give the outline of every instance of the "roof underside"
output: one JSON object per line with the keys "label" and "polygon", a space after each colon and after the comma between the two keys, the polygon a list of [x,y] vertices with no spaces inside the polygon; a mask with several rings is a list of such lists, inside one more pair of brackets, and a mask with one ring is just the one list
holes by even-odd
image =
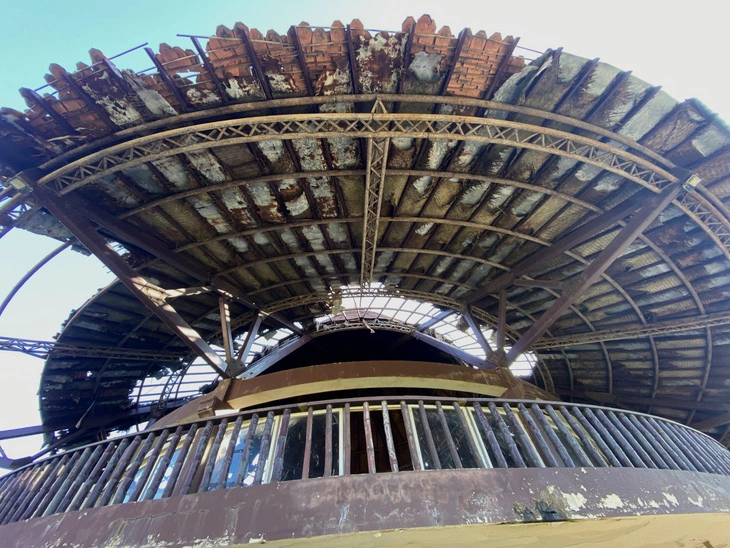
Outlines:
{"label": "roof underside", "polygon": [[[153,71],[137,74],[119,69],[93,49],[92,63],[72,74],[53,64],[48,80],[55,93],[42,97],[24,91],[30,109],[23,114],[5,109],[0,120],[0,167],[7,176],[37,167],[33,178],[56,195],[141,229],[215,279],[232,285],[266,311],[313,330],[316,318],[331,313],[338,288],[373,280],[377,295],[395,295],[460,311],[478,289],[607,210],[617,207],[640,191],[659,192],[676,166],[700,175],[702,187],[675,200],[534,345],[544,373],[535,382],[564,396],[609,402],[695,424],[727,411],[730,392],[730,328],[726,320],[730,288],[730,225],[725,204],[730,200],[730,134],[698,101],[676,102],[661,90],[611,66],[555,50],[525,61],[513,38],[465,31],[455,36],[426,17],[406,20],[400,32],[368,32],[358,23],[316,29],[303,24],[283,35],[253,31],[238,23],[188,50],[161,45]],[[96,414],[130,405],[129,396],[138,381],[181,366],[154,360],[52,355],[46,365],[39,395],[45,423],[79,417],[93,404]],[[188,358],[187,348],[120,283],[114,283],[74,313],[61,332],[58,343],[162,351]],[[551,287],[509,286],[506,293],[507,338],[514,341],[556,300],[561,283],[578,275],[623,227],[621,222],[529,273]],[[166,290],[206,284],[106,229],[104,235],[123,244],[129,261],[147,281]],[[28,196],[8,190],[3,197],[4,223],[65,240],[72,235]],[[206,292],[171,300],[177,312],[209,342],[221,340],[218,294]],[[375,240],[367,244],[367,189],[379,175],[369,168],[383,160]],[[486,325],[495,325],[499,295],[485,295],[473,303],[473,315]],[[249,307],[234,301],[231,311],[233,332],[244,332],[256,315]],[[718,438],[726,437],[726,426],[705,428]]]}

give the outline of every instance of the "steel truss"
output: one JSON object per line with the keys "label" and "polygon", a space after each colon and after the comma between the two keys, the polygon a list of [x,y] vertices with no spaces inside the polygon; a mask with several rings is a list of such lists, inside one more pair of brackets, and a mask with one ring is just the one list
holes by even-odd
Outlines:
{"label": "steel truss", "polygon": [[46,359],[52,351],[55,357],[66,356],[89,358],[105,358],[123,360],[136,360],[166,362],[182,362],[182,353],[161,352],[115,348],[111,347],[84,347],[49,341],[4,337],[0,337],[0,351],[11,351],[23,353],[37,358]]}

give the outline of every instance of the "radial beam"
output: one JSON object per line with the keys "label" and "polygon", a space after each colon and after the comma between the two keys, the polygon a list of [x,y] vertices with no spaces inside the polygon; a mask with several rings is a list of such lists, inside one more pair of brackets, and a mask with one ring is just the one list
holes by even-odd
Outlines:
{"label": "radial beam", "polygon": [[66,344],[60,342],[4,337],[0,337],[0,351],[10,351],[23,353],[41,359],[46,359],[52,351],[56,355],[77,357],[104,358],[123,360],[133,360],[165,362],[179,362],[183,356],[170,352],[162,352],[117,348],[112,347],[78,346]]}
{"label": "radial beam", "polygon": [[675,184],[665,188],[662,192],[649,200],[632,218],[597,257],[590,263],[582,273],[568,282],[565,290],[561,295],[519,339],[512,347],[507,355],[507,362],[511,363],[523,352],[530,348],[550,327],[601,275],[634,241],[679,194],[682,190],[682,185]]}
{"label": "radial beam", "polygon": [[[363,235],[361,263],[360,287],[369,286],[372,281],[374,268],[381,208],[390,139],[376,137],[368,139],[367,147],[367,160],[365,182],[365,192],[363,226]],[[384,105],[378,100],[373,108],[374,113],[379,109],[385,112]]]}
{"label": "radial beam", "polygon": [[468,364],[481,369],[493,369],[497,367],[489,361],[483,360],[464,351],[446,342],[426,334],[419,331],[413,331],[412,337],[452,356]]}
{"label": "radial beam", "polygon": [[251,350],[253,343],[256,338],[262,322],[263,317],[262,313],[258,313],[250,325],[243,344],[237,353],[233,361],[229,363],[230,372],[233,377],[238,376],[244,369],[245,362]]}
{"label": "radial beam", "polygon": [[492,354],[493,350],[491,346],[483,334],[479,325],[472,315],[468,308],[463,312],[463,316],[469,326],[475,337],[477,341],[484,351],[486,356],[488,357]]}
{"label": "radial beam", "polygon": [[283,345],[250,365],[241,376],[244,379],[250,379],[263,373],[267,370],[292,353],[311,341],[312,337],[308,335],[303,335]]}
{"label": "radial beam", "polygon": [[67,210],[62,201],[55,198],[45,189],[38,187],[33,191],[41,204],[55,217],[114,274],[125,287],[148,309],[154,314],[199,357],[207,363],[222,376],[227,377],[225,363],[196,330],[189,325],[165,300],[166,294],[162,289],[152,285],[140,276],[136,272],[91,225],[89,221]]}

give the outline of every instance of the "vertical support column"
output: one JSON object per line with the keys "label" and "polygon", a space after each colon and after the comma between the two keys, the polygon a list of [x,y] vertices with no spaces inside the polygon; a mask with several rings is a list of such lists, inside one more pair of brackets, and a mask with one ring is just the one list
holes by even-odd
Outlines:
{"label": "vertical support column", "polygon": [[219,306],[222,336],[226,363],[230,365],[233,359],[233,340],[231,328],[230,307],[228,300],[224,297],[220,296],[219,299]]}

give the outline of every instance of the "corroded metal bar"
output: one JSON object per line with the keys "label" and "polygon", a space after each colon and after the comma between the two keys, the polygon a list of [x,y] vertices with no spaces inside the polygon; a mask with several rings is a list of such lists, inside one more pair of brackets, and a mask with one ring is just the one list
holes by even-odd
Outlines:
{"label": "corroded metal bar", "polygon": [[285,449],[291,412],[290,409],[286,409],[282,415],[278,438],[276,445],[276,450],[271,478],[272,483],[281,481],[281,477],[283,466],[284,451]]}
{"label": "corroded metal bar", "polygon": [[409,452],[413,470],[418,471],[423,470],[420,457],[418,454],[415,438],[413,430],[408,407],[405,401],[400,401],[400,407],[404,425]]}
{"label": "corroded metal bar", "polygon": [[253,442],[258,424],[259,416],[255,412],[251,417],[245,438],[237,474],[233,485],[237,487],[242,486],[247,474],[248,462],[252,448]]}
{"label": "corroded metal bar", "polygon": [[533,446],[531,441],[523,429],[522,426],[512,410],[509,404],[505,403],[502,406],[505,412],[505,416],[511,428],[511,433],[519,444],[526,458],[527,464],[532,467],[545,467]]}
{"label": "corroded metal bar", "polygon": [[723,473],[717,464],[710,458],[706,454],[701,447],[699,447],[691,437],[687,435],[683,428],[673,423],[661,421],[664,426],[671,431],[680,439],[680,446],[684,448],[688,457],[693,457],[701,464],[704,471],[711,473]]}
{"label": "corroded metal bar", "polygon": [[511,457],[516,466],[521,468],[528,467],[514,439],[514,434],[507,425],[493,402],[488,402],[488,406],[490,413],[496,424],[503,441],[507,446]]}
{"label": "corroded metal bar", "polygon": [[81,510],[88,509],[94,507],[109,479],[126,450],[130,442],[130,438],[123,438],[116,447],[98,480],[94,485],[89,495],[80,507]]}
{"label": "corroded metal bar", "polygon": [[137,435],[133,439],[117,463],[112,473],[108,479],[99,499],[95,506],[106,506],[112,502],[112,498],[117,488],[118,483],[137,450],[142,440],[141,436]]}
{"label": "corroded metal bar", "polygon": [[81,455],[81,451],[75,451],[70,456],[66,464],[59,469],[56,477],[46,493],[41,499],[30,517],[40,517],[44,515],[46,509],[58,493],[60,488],[65,481],[68,475],[79,459]]}
{"label": "corroded metal bar", "polygon": [[656,428],[664,433],[670,441],[671,440],[679,454],[686,458],[699,472],[709,472],[709,471],[700,460],[696,458],[692,451],[688,451],[684,442],[669,426],[665,421],[660,420],[656,420],[652,417],[650,421]]}
{"label": "corroded metal bar", "polygon": [[327,403],[325,414],[325,449],[324,472],[324,477],[330,477],[332,473],[333,451],[333,438],[332,425],[333,421],[332,416],[332,405]]}
{"label": "corroded metal bar", "polygon": [[376,468],[373,436],[372,434],[370,410],[368,402],[363,402],[363,422],[366,447],[368,470],[369,474],[376,474]]}
{"label": "corroded metal bar", "polygon": [[68,507],[67,511],[73,511],[78,510],[81,506],[92,487],[97,484],[97,480],[102,473],[108,461],[115,451],[115,447],[113,443],[107,443],[102,454],[96,462],[93,468],[82,484],[77,490],[71,502]]}
{"label": "corroded metal bar", "polygon": [[458,402],[454,401],[452,405],[462,427],[470,450],[480,468],[485,468],[486,464],[481,453],[477,447],[465,416]]}
{"label": "corroded metal bar", "polygon": [[112,500],[111,504],[117,504],[122,503],[144,459],[147,455],[154,440],[157,436],[156,432],[151,432],[147,437],[136,453],[133,460],[125,472],[121,480],[118,488]]}
{"label": "corroded metal bar", "polygon": [[[497,466],[501,468],[507,468],[509,467],[500,446],[489,422],[482,409],[481,405],[477,402],[474,402],[473,407],[478,423],[485,435],[489,447],[497,462]],[[517,450],[517,456],[521,458]],[[524,467],[524,462],[522,462],[522,467]]]}
{"label": "corroded metal bar", "polygon": [[20,506],[9,520],[6,519],[5,523],[29,518],[35,514],[41,501],[44,499],[60,472],[69,460],[70,456],[68,453],[57,459],[55,464],[51,464],[47,470],[48,474],[43,474],[42,481],[38,483],[39,489],[35,492],[33,497],[24,506]]}
{"label": "corroded metal bar", "polygon": [[[598,432],[594,427],[583,415],[578,408],[573,408],[574,417],[565,406],[561,406],[560,411],[566,419],[573,430],[579,437],[586,451],[593,460],[594,464],[602,467],[611,466],[620,467],[621,463],[617,458]],[[599,448],[603,455],[597,452],[593,446],[594,442]],[[580,424],[576,423],[577,419]]]}
{"label": "corroded metal bar", "polygon": [[176,459],[161,498],[169,498],[173,493],[190,448],[197,433],[199,427],[198,423],[194,423],[185,435],[185,438],[181,447],[176,453]]}
{"label": "corroded metal bar", "polygon": [[309,406],[307,417],[305,435],[305,444],[303,457],[302,474],[302,479],[308,479],[311,459],[311,455],[313,428],[313,407]]}
{"label": "corroded metal bar", "polygon": [[205,465],[204,472],[196,492],[204,492],[208,490],[213,469],[216,463],[221,444],[227,428],[228,423],[228,419],[224,418],[218,426],[218,429],[212,446]]}
{"label": "corroded metal bar", "polygon": [[629,434],[635,441],[639,448],[643,449],[644,453],[656,467],[666,469],[670,468],[667,462],[661,457],[655,448],[644,436],[640,429],[635,426],[628,418],[627,416],[621,413],[617,415],[613,413],[608,413],[615,417],[623,426],[626,431],[624,435]]}
{"label": "corroded metal bar", "polygon": [[274,418],[274,412],[270,411],[267,416],[261,441],[258,462],[255,473],[253,483],[255,485],[261,484],[268,459],[268,455],[271,443]]}
{"label": "corroded metal bar", "polygon": [[43,478],[45,472],[44,468],[51,468],[51,463],[37,464],[22,473],[18,473],[11,476],[6,476],[6,480],[3,484],[4,491],[3,495],[10,493],[9,497],[3,496],[5,502],[0,513],[0,524],[4,524],[7,518],[12,517],[13,514],[25,504],[26,500],[33,496],[37,485],[36,481]]}
{"label": "corroded metal bar", "polygon": [[343,412],[343,426],[344,448],[344,462],[343,475],[349,476],[351,472],[352,445],[351,434],[351,422],[350,403],[346,403]]}
{"label": "corroded metal bar", "polygon": [[536,423],[534,418],[521,402],[518,406],[520,416],[527,426],[528,433],[531,435],[532,440],[537,447],[542,458],[548,467],[558,467],[558,463],[549,445],[545,439],[540,429]]}
{"label": "corroded metal bar", "polygon": [[437,400],[436,404],[437,412],[447,444],[453,462],[456,468],[460,470],[463,466],[449,428],[441,402]]}
{"label": "corroded metal bar", "polygon": [[55,513],[64,512],[72,501],[75,495],[85,479],[93,468],[100,457],[104,449],[104,445],[100,444],[93,448],[89,447],[91,453],[85,460],[82,467],[76,474],[70,486],[62,488],[65,494],[56,508]]}
{"label": "corroded metal bar", "polygon": [[679,468],[683,470],[698,471],[694,465],[682,452],[669,435],[654,422],[652,417],[638,416],[638,420],[642,423],[649,433],[648,435],[663,444],[666,451],[677,464]]}
{"label": "corroded metal bar", "polygon": [[178,426],[175,432],[170,440],[166,451],[156,470],[154,475],[142,498],[143,501],[150,500],[155,497],[165,473],[170,464],[175,453],[176,452],[178,443],[182,435],[183,430],[183,426]]}
{"label": "corroded metal bar", "polygon": [[533,404],[530,409],[555,449],[558,453],[563,462],[564,466],[570,467],[574,467],[575,465],[562,442],[555,433],[553,429],[546,419],[542,410],[537,404]]}
{"label": "corroded metal bar", "polygon": [[190,493],[195,475],[197,474],[208,444],[215,423],[211,420],[206,422],[205,427],[201,433],[191,460],[188,465],[187,472],[181,485],[176,490],[176,495],[184,495]]}
{"label": "corroded metal bar", "polygon": [[422,427],[426,441],[427,447],[433,463],[434,469],[439,470],[441,469],[441,464],[438,453],[436,448],[423,401],[419,400],[418,402],[419,412]]}
{"label": "corroded metal bar", "polygon": [[599,409],[595,414],[603,423],[636,467],[647,467],[651,468],[655,467],[654,463],[649,458],[630,433],[626,432],[616,417],[609,413],[608,415]]}
{"label": "corroded metal bar", "polygon": [[[609,454],[613,456],[620,463],[613,466],[618,466],[635,467],[632,461],[624,452],[622,446],[620,446],[603,423],[592,413],[590,409],[585,408],[585,417],[592,427],[594,432],[598,432],[594,438],[597,444],[599,439],[610,449]],[[574,408],[573,412],[579,420],[584,416],[579,408]],[[585,424],[581,420],[581,424]]]}
{"label": "corroded metal bar", "polygon": [[383,424],[391,472],[398,472],[399,470],[397,458],[396,454],[388,409],[388,403],[384,399],[381,403],[381,407],[383,416]]}
{"label": "corroded metal bar", "polygon": [[[594,465],[588,455],[587,456],[583,449],[561,419],[557,414],[551,405],[546,405],[545,409],[548,413],[563,439],[564,443],[568,445],[573,453],[578,458],[580,466],[592,467]],[[591,443],[586,438],[585,442]],[[598,461],[602,462],[599,456]],[[576,427],[580,430],[580,429],[576,423]]]}
{"label": "corroded metal bar", "polygon": [[220,476],[217,484],[214,488],[218,489],[222,489],[226,488],[228,481],[228,476],[239,435],[243,419],[243,415],[239,415],[234,424],[229,442],[222,462]]}
{"label": "corroded metal bar", "polygon": [[147,460],[147,463],[135,486],[129,498],[129,502],[136,502],[142,494],[144,487],[154,468],[163,446],[169,435],[169,429],[165,429],[157,436],[157,440]]}
{"label": "corroded metal bar", "polygon": [[644,417],[628,414],[628,420],[641,434],[646,441],[651,444],[654,449],[661,457],[669,469],[682,470],[686,469],[681,462],[674,457],[666,444],[665,440],[661,436],[657,436],[641,419]]}

